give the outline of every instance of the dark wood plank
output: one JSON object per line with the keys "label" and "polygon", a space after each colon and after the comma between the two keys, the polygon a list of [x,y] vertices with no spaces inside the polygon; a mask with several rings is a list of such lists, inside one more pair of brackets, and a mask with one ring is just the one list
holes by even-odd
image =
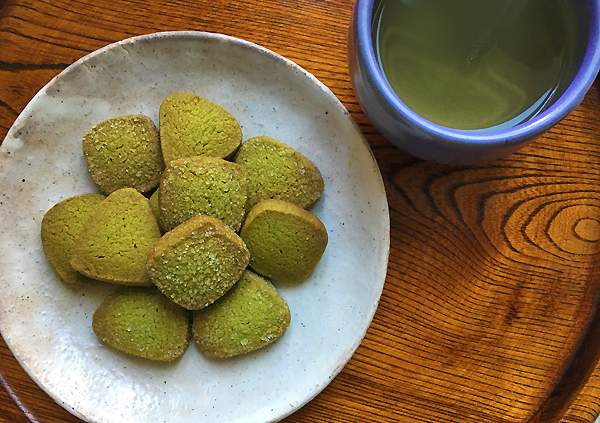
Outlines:
{"label": "dark wood plank", "polygon": [[[111,42],[134,35],[165,30],[202,30],[222,32],[257,42],[296,61],[328,85],[344,103],[369,140],[384,175],[391,211],[391,254],[386,285],[374,323],[352,361],[322,394],[286,421],[293,422],[380,422],[384,421],[487,422],[592,422],[600,410],[600,318],[596,315],[600,262],[600,94],[595,86],[582,105],[561,124],[518,153],[489,164],[470,167],[450,167],[421,162],[391,147],[368,122],[353,94],[346,63],[346,35],[351,16],[352,0],[187,1],[129,0],[16,0],[0,3],[0,140],[31,97],[51,78],[80,56]],[[0,394],[0,421],[78,422],[53,402],[25,375],[2,341],[0,345],[0,372],[6,390]]]}

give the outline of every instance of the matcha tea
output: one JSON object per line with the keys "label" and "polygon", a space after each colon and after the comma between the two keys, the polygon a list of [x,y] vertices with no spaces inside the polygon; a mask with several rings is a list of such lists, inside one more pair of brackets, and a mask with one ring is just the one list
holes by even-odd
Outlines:
{"label": "matcha tea", "polygon": [[387,79],[402,101],[418,114],[440,125],[460,129],[479,129],[500,126],[515,126],[531,118],[551,105],[564,91],[575,73],[583,52],[578,37],[582,31],[577,16],[577,0],[380,0],[374,18],[375,49]]}

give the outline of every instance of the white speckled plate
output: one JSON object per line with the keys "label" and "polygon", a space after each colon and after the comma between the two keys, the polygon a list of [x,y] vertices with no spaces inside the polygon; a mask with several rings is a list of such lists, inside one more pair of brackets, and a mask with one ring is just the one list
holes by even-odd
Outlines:
{"label": "white speckled plate", "polygon": [[[278,420],[298,409],[326,386],[350,358],[363,337],[375,311],[385,279],[389,245],[389,218],[382,178],[366,142],[341,103],[321,82],[289,60],[254,44],[223,35],[195,32],[170,32],[137,37],[107,46],[77,61],[45,86],[21,113],[0,148],[0,332],[25,370],[45,391],[70,412],[90,422],[146,423],[159,422],[262,422]],[[85,131],[100,120],[119,114],[144,113],[156,120],[161,99],[173,90],[192,90],[227,107],[242,123],[245,138],[262,134],[275,136],[310,157],[322,171],[326,182],[325,194],[313,210],[327,226],[330,238],[328,248],[313,276],[300,286],[280,288],[292,311],[292,324],[283,338],[271,347],[237,359],[215,361],[204,358],[193,344],[177,364],[159,365],[118,354],[99,343],[91,331],[91,315],[112,287],[101,284],[67,288],[56,278],[43,255],[39,236],[42,214],[61,199],[95,190],[82,159],[80,140]]]}

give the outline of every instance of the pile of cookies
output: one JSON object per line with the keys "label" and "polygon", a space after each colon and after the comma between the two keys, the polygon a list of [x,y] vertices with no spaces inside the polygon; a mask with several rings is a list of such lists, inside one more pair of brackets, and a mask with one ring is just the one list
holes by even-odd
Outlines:
{"label": "pile of cookies", "polygon": [[324,187],[323,178],[314,164],[294,149],[272,138],[264,136],[251,138],[242,144],[242,130],[236,119],[221,106],[188,92],[176,92],[165,98],[160,107],[159,131],[148,117],[141,115],[115,117],[99,123],[83,136],[83,152],[91,177],[103,194],[91,193],[66,199],[47,211],[42,222],[42,244],[49,263],[63,282],[70,284],[88,283],[95,280],[124,286],[104,300],[93,315],[93,331],[103,343],[121,352],[156,361],[172,361],[183,355],[192,337],[202,353],[215,358],[231,357],[259,349],[279,339],[290,325],[290,312],[287,304],[272,284],[298,283],[308,278],[323,255],[328,239],[325,227],[317,217],[307,210],[320,198]]}

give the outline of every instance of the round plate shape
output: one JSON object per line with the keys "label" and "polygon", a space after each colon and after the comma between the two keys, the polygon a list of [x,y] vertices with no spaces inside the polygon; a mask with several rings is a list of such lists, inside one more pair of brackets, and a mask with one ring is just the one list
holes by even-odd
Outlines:
{"label": "round plate shape", "polygon": [[[20,114],[0,148],[0,331],[13,353],[34,381],[67,410],[89,422],[273,422],[295,411],[322,390],[342,368],[359,345],[374,315],[385,279],[389,247],[389,215],[381,174],[366,142],[342,104],[320,81],[292,62],[260,46],[224,35],[198,32],[168,32],[135,37],[104,47],[77,61],[46,85]],[[121,114],[147,114],[158,124],[158,108],[163,97],[176,90],[189,90],[221,104],[241,122],[245,139],[259,135],[271,135],[299,150],[318,165],[326,182],[325,193],[313,209],[329,230],[329,246],[312,277],[300,285],[278,287],[291,308],[292,324],[281,340],[264,350],[233,359],[218,361],[205,358],[193,344],[178,362],[171,364],[156,364],[122,355],[100,344],[90,328],[94,309],[114,287],[99,283],[69,288],[60,282],[44,258],[40,240],[40,222],[45,211],[62,199],[95,190],[82,157],[81,136],[98,121]]]}

